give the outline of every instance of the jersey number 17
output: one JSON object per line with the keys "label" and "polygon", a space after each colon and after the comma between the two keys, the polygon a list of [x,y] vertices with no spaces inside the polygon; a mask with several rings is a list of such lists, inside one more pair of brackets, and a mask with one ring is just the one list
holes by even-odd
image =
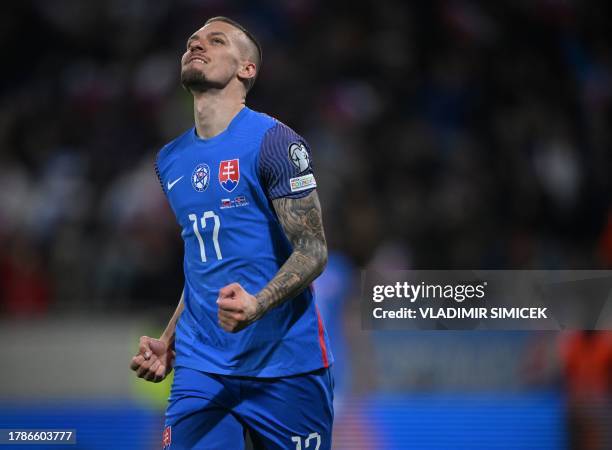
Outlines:
{"label": "jersey number 17", "polygon": [[[207,219],[213,219],[214,226],[213,227],[212,238],[216,255],[218,260],[222,260],[221,248],[220,250],[219,240],[220,218],[212,211],[205,211],[199,221],[201,227],[203,231],[206,231]],[[189,220],[193,222],[193,230],[199,244],[201,262],[207,262],[204,240],[199,230],[198,223],[198,218],[196,214],[189,214],[188,216]]]}

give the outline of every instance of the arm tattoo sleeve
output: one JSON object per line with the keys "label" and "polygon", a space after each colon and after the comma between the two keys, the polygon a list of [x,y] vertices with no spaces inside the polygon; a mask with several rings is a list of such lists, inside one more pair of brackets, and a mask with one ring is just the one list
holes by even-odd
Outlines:
{"label": "arm tattoo sleeve", "polygon": [[272,201],[280,222],[287,237],[293,246],[293,252],[272,280],[256,296],[258,303],[258,316],[288,299],[293,298],[309,285],[323,270],[327,262],[327,247],[322,224],[322,217],[320,204],[316,190],[304,197],[296,199],[290,198],[279,198]]}

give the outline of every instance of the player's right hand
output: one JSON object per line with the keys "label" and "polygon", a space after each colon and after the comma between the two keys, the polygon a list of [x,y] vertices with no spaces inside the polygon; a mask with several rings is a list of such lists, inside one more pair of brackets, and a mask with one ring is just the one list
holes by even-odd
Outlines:
{"label": "player's right hand", "polygon": [[130,368],[135,371],[138,377],[150,381],[157,383],[161,381],[172,371],[175,355],[174,350],[168,348],[167,344],[163,341],[146,336],[141,336],[139,343],[139,353],[132,358]]}

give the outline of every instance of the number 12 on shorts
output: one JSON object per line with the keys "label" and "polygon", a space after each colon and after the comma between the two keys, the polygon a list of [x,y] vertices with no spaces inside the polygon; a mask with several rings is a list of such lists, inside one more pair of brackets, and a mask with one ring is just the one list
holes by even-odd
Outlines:
{"label": "number 12 on shorts", "polygon": [[310,433],[307,437],[303,439],[304,443],[304,446],[302,446],[302,436],[292,436],[291,439],[295,444],[295,450],[301,450],[306,449],[319,450],[321,443],[321,437],[319,433],[313,432],[315,433]]}
{"label": "number 12 on shorts", "polygon": [[[222,260],[221,248],[220,250],[219,240],[220,218],[212,211],[205,211],[199,221],[202,229],[202,230],[206,231],[207,219],[212,219],[213,223],[213,227],[212,238],[217,259]],[[198,218],[196,214],[189,214],[188,217],[191,222],[193,222],[193,230],[199,244],[201,262],[207,262],[204,240],[199,231],[198,222]]]}

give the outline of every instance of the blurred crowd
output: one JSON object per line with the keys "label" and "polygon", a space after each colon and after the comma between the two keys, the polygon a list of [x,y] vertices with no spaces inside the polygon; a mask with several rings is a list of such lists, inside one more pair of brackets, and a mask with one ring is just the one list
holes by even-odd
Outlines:
{"label": "blurred crowd", "polygon": [[224,14],[241,22],[261,39],[264,51],[263,69],[247,104],[275,116],[301,133],[311,144],[330,247],[346,255],[356,267],[429,268],[599,268],[612,266],[611,149],[612,55],[607,24],[612,11],[610,3],[563,0],[402,2],[396,1],[328,2],[313,0],[268,1],[108,0],[98,2],[25,0],[7,3],[0,18],[4,65],[0,77],[0,304],[4,315],[42,315],[55,310],[130,308],[176,301],[182,282],[182,250],[179,233],[154,175],[152,163],[158,148],[192,125],[191,98],[179,84],[179,61],[187,37],[210,16]]}
{"label": "blurred crowd", "polygon": [[[572,430],[587,430],[575,448],[601,448],[583,443],[602,440],[595,422],[612,417],[609,401],[596,419],[585,418],[584,398],[611,398],[612,342],[609,334],[480,336],[425,335],[405,336],[405,358],[397,357],[398,336],[360,334],[358,303],[358,275],[355,268],[481,269],[612,269],[612,48],[609,27],[612,3],[601,0],[400,1],[246,0],[106,0],[90,2],[75,0],[26,0],[7,2],[0,17],[3,69],[0,73],[0,317],[51,317],[59,313],[170,308],[178,299],[183,282],[181,233],[162,193],[152,165],[157,152],[167,142],[193,125],[191,98],[179,85],[179,62],[187,37],[213,15],[226,15],[242,23],[261,40],[264,55],[262,71],[246,102],[251,108],[271,114],[301,133],[311,145],[329,245],[334,255],[319,292],[331,300],[321,306],[337,347],[338,395],[374,386],[428,389],[439,383],[431,373],[445,374],[469,389],[490,381],[492,387],[553,386],[561,378],[565,381]],[[386,370],[375,373],[370,358],[374,346]],[[500,368],[504,363],[524,366],[522,375]],[[346,344],[361,349],[347,359]]]}

